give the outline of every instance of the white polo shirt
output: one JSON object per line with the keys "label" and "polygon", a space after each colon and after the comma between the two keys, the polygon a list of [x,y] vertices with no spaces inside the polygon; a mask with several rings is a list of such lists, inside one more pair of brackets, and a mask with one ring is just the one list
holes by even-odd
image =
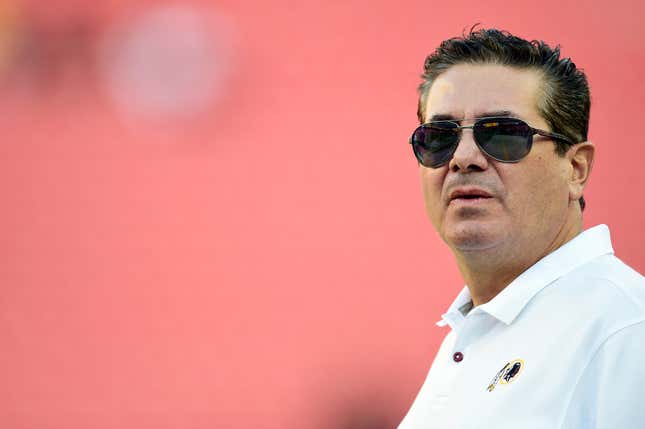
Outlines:
{"label": "white polo shirt", "polygon": [[504,429],[630,429],[645,428],[645,278],[614,257],[607,225],[599,225],[582,233],[526,270],[492,300],[473,309],[467,287],[462,290],[438,325],[452,328],[442,343],[420,392],[398,429],[448,429],[487,428]]}

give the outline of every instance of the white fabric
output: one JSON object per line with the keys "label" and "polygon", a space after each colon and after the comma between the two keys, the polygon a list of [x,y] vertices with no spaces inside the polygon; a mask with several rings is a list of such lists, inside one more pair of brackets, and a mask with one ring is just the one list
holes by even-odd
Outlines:
{"label": "white fabric", "polygon": [[[491,301],[470,310],[470,295],[466,286],[437,325],[451,327],[438,352],[422,387],[399,429],[467,429],[474,428],[519,429],[604,429],[645,428],[645,278],[614,257],[608,227],[599,225],[582,233],[525,271]],[[463,353],[463,360],[457,363],[453,358],[455,352]],[[506,369],[494,380],[508,362]]]}

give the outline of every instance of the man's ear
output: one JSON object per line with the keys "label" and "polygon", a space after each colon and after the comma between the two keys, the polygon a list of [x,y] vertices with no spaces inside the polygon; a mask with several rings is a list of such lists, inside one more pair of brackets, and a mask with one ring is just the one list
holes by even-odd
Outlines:
{"label": "man's ear", "polygon": [[569,160],[571,168],[570,172],[569,182],[570,200],[578,201],[582,194],[590,175],[593,164],[595,152],[595,146],[589,141],[575,144],[570,147],[564,156]]}

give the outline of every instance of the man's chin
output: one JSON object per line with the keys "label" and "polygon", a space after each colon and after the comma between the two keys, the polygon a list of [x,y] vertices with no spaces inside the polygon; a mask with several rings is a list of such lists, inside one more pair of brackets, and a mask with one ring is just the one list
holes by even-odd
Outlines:
{"label": "man's chin", "polygon": [[489,226],[479,225],[464,225],[452,231],[447,231],[444,235],[444,240],[448,246],[455,250],[463,252],[477,251],[486,250],[491,248],[498,244],[504,234],[504,231],[497,231]]}

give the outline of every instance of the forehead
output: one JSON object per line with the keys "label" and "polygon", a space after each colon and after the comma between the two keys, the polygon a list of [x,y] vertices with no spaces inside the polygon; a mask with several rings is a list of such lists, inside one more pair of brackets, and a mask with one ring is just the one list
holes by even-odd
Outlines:
{"label": "forehead", "polygon": [[433,83],[427,97],[425,116],[426,121],[431,121],[433,116],[450,116],[456,119],[480,117],[485,116],[490,112],[510,111],[515,116],[529,121],[535,125],[543,123],[537,109],[538,97],[542,79],[538,71],[531,69],[523,69],[495,64],[459,64],[451,67],[437,78]]}

